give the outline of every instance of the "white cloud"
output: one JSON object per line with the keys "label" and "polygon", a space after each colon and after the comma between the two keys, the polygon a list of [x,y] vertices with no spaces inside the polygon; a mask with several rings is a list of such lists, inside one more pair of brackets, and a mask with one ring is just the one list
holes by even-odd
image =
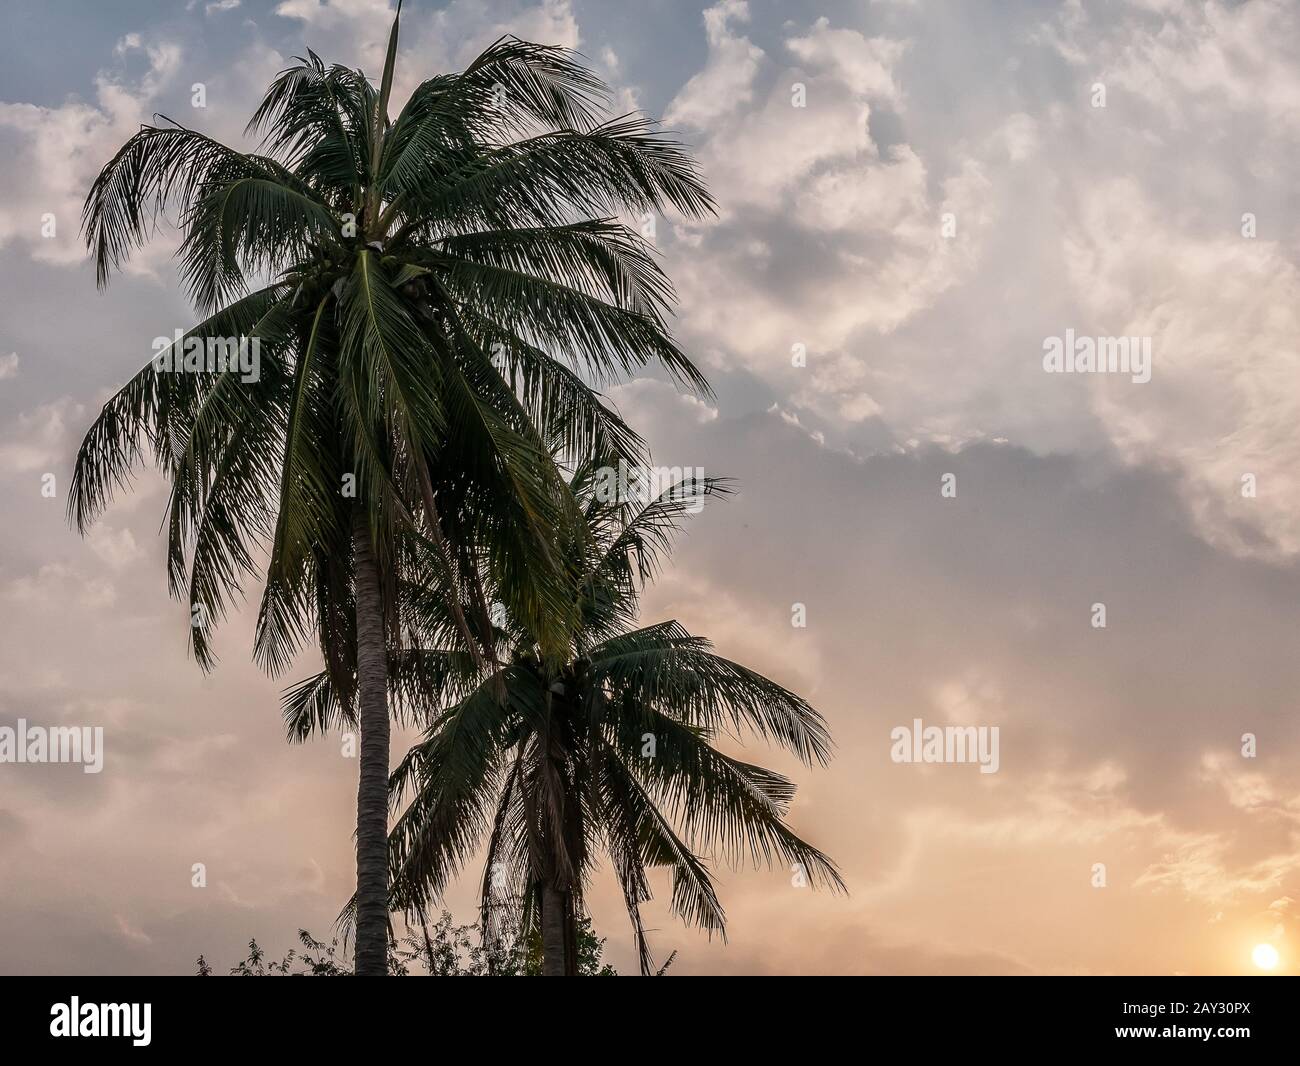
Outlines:
{"label": "white cloud", "polygon": [[[455,0],[433,10],[409,7],[403,9],[397,69],[392,98],[401,104],[426,77],[463,67],[497,38],[509,34],[534,42],[576,48],[581,42],[578,24],[570,0]],[[313,50],[333,60],[358,65],[377,78],[383,63],[395,6],[386,0],[285,0],[275,8],[276,15],[304,23],[310,30]]]}
{"label": "white cloud", "polygon": [[119,934],[127,940],[143,944],[153,944],[151,937],[133,924],[126,917],[115,913],[114,918]]}
{"label": "white cloud", "polygon": [[384,19],[381,24],[382,32],[386,34],[395,9],[386,0],[306,0],[285,0],[275,8],[275,14],[283,18],[300,20],[315,27],[330,28],[347,27],[373,19]]}
{"label": "white cloud", "polygon": [[732,33],[733,23],[743,23],[749,20],[748,4],[741,0],[724,0],[703,12],[709,51],[706,67],[689,80],[678,93],[665,114],[665,122],[672,126],[704,127],[752,100],[754,80],[765,52],[744,37]]}
{"label": "white cloud", "polygon": [[116,530],[101,521],[86,534],[86,542],[94,554],[112,571],[119,571],[143,554],[137,543],[131,530],[126,528]]}
{"label": "white cloud", "polygon": [[40,567],[35,574],[23,575],[13,579],[0,589],[0,596],[12,602],[32,608],[41,608],[56,612],[64,611],[69,603],[90,610],[111,606],[116,601],[116,590],[110,579],[90,577],[63,563],[49,563]]}
{"label": "white cloud", "polygon": [[[1238,5],[1190,2],[1129,5],[1104,23],[1069,4],[1009,49],[1003,84],[967,70],[952,70],[955,137],[931,133],[933,99],[905,91],[907,63],[928,49],[923,12],[916,39],[897,40],[820,20],[786,31],[785,48],[797,67],[764,55],[738,29],[750,12],[736,3],[709,9],[707,62],[668,109],[697,128],[703,170],[722,203],[717,223],[678,227],[669,265],[683,297],[683,322],[699,343],[757,374],[788,401],[842,427],[878,418],[898,439],[951,443],[997,437],[1041,451],[1113,448],[1129,461],[1177,471],[1191,518],[1208,541],[1233,552],[1290,558],[1300,552],[1300,448],[1292,428],[1300,415],[1300,231],[1288,178],[1300,159],[1292,132],[1300,109],[1300,74],[1288,47],[1300,28],[1300,8],[1273,2]],[[1152,335],[1157,377],[1146,387],[1100,378],[1047,381],[1041,370],[1041,339],[1071,326],[1094,336]],[[1023,89],[1046,44],[1077,80],[1055,96]],[[1092,81],[1108,85],[1108,108],[1088,106]],[[1243,239],[1239,226],[1246,211],[1259,217],[1259,238]],[[790,367],[790,347],[800,342],[808,349],[807,367]],[[1241,476],[1256,474],[1258,498],[1241,498]],[[791,107],[790,86],[806,83],[807,107]],[[940,231],[948,214],[958,230],[951,240]]]}
{"label": "white cloud", "polygon": [[[0,440],[0,477],[53,471],[71,448],[73,435],[81,424],[86,410],[83,405],[66,396],[22,414],[8,426]],[[32,491],[39,491],[39,484]]]}
{"label": "white cloud", "polygon": [[[684,319],[692,330],[792,395],[798,404],[851,424],[881,414],[868,362],[854,341],[866,329],[886,335],[917,315],[972,268],[987,221],[988,170],[1032,151],[1034,123],[1017,113],[937,182],[915,148],[905,143],[880,148],[869,132],[873,101],[900,102],[894,68],[906,51],[906,44],[835,29],[821,19],[809,31],[786,41],[800,68],[771,63],[744,73],[746,108],[715,102],[693,78],[668,112],[694,116],[702,128],[701,160],[707,179],[721,194],[721,220],[717,224],[678,227],[686,251],[673,257],[672,272],[683,295]],[[710,57],[705,73],[722,64],[730,23],[718,17],[710,26]],[[946,211],[960,218],[961,240],[946,240],[941,227]],[[801,343],[809,354],[807,369],[792,370],[788,352]],[[807,85],[807,107],[793,106],[790,88],[797,80]],[[761,76],[766,87],[762,94],[747,91]]]}
{"label": "white cloud", "polygon": [[831,27],[828,18],[819,18],[807,35],[787,40],[787,47],[802,63],[815,70],[829,69],[855,94],[869,99],[897,102],[901,94],[895,79],[895,70],[907,46],[904,42],[881,37],[869,38],[855,30]]}
{"label": "white cloud", "polygon": [[[1294,428],[1300,421],[1300,271],[1287,250],[1274,241],[1245,239],[1228,227],[1219,236],[1199,236],[1172,225],[1168,215],[1134,181],[1118,180],[1102,184],[1085,196],[1079,218],[1066,237],[1067,265],[1079,300],[1101,333],[1153,337],[1152,382],[1138,387],[1114,380],[1091,383],[1091,403],[1120,455],[1132,462],[1173,463],[1180,470],[1188,503],[1208,538],[1234,551],[1300,553],[1300,442]],[[1242,477],[1254,473],[1257,496],[1242,497]]]}
{"label": "white cloud", "polygon": [[[86,255],[79,231],[81,211],[86,192],[99,170],[152,113],[152,104],[181,68],[181,47],[168,41],[144,45],[135,32],[118,41],[117,55],[143,50],[148,58],[148,70],[131,85],[105,71],[95,77],[96,103],[73,99],[54,107],[0,101],[0,180],[7,191],[0,209],[0,247],[17,241],[37,260],[61,264],[81,263]],[[53,216],[53,236],[44,231],[49,216]],[[135,269],[147,271],[147,259],[137,261]]]}
{"label": "white cloud", "polygon": [[1265,114],[1270,121],[1294,128],[1300,124],[1300,66],[1295,63],[1294,42],[1300,38],[1300,8],[1287,0],[1258,0],[1249,4],[1225,3],[1214,0],[1129,0],[1130,8],[1149,17],[1104,22],[1089,18],[1084,8],[1077,16],[1063,20],[1060,29],[1047,35],[1063,56],[1076,65],[1092,64],[1097,80],[1158,107],[1165,119],[1188,133],[1200,119],[1218,128],[1226,111],[1253,120]]}
{"label": "white cloud", "polygon": [[[698,296],[689,309],[694,324],[724,339],[726,347],[757,354],[801,339],[811,347],[836,348],[864,324],[888,332],[925,305],[965,266],[968,243],[944,241],[939,228],[944,210],[960,211],[964,233],[974,235],[982,222],[981,199],[988,181],[979,162],[969,157],[934,190],[934,182],[916,148],[904,143],[881,150],[869,132],[873,102],[900,104],[896,70],[908,43],[835,28],[821,18],[805,33],[789,36],[785,45],[800,67],[759,62],[765,55],[731,32],[732,21],[745,13],[742,5],[719,5],[707,20],[710,54],[705,70],[690,81],[669,107],[668,120],[689,118],[704,133],[700,154],[707,178],[721,193],[723,224],[755,234],[747,240],[727,241],[727,257],[773,273],[781,257],[801,252],[773,245],[745,212],[751,209],[838,239],[823,246],[823,254],[839,268],[830,284],[820,271],[817,286],[802,288],[792,279],[790,292],[763,291],[728,264],[710,260],[724,243],[715,232],[699,255],[700,233],[687,231],[700,280],[712,278],[710,285],[682,284],[682,292]],[[1034,124],[1019,114],[998,136],[1027,154]],[[791,87],[797,80],[807,86],[807,107],[793,105]],[[720,81],[735,83],[730,93],[716,91]],[[767,87],[760,95],[755,86],[761,74]]]}

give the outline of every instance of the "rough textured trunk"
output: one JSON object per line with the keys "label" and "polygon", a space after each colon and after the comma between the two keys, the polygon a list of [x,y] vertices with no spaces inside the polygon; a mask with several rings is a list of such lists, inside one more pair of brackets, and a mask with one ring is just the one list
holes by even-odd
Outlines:
{"label": "rough textured trunk", "polygon": [[564,928],[565,942],[565,976],[578,976],[578,953],[577,920],[575,903],[572,894],[565,894],[565,924]]}
{"label": "rough textured trunk", "polygon": [[355,967],[356,975],[386,975],[388,930],[388,790],[390,727],[386,695],[386,662],[381,585],[371,537],[364,514],[358,512],[353,528],[357,653],[357,697],[360,740],[357,816],[357,901]]}
{"label": "rough textured trunk", "polygon": [[566,946],[566,921],[567,903],[565,894],[543,880],[542,889],[541,928],[542,934],[542,976],[565,976],[568,972]]}

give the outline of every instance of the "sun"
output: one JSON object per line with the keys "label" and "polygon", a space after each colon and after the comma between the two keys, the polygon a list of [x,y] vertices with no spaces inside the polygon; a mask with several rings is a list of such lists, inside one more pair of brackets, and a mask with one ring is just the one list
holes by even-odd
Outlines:
{"label": "sun", "polygon": [[1279,962],[1279,953],[1271,944],[1261,943],[1254,947],[1252,954],[1252,960],[1257,967],[1264,970],[1273,970]]}

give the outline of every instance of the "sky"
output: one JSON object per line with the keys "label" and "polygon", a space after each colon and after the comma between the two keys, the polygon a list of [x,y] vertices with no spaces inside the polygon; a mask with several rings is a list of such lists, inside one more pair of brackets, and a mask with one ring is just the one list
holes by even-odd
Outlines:
{"label": "sky", "polygon": [[[1293,647],[1300,620],[1300,198],[1293,179],[1300,147],[1300,7],[1284,0],[742,2],[407,1],[395,98],[434,73],[461,68],[501,33],[578,49],[613,88],[619,111],[646,110],[693,147],[720,207],[714,220],[654,219],[653,240],[681,297],[673,332],[715,384],[716,403],[681,394],[655,374],[611,387],[607,398],[649,439],[657,462],[737,479],[738,495],[699,514],[643,606],[647,623],[671,618],[813,701],[838,744],[830,767],[810,770],[752,743],[745,756],[789,773],[799,785],[791,824],[841,864],[848,894],[814,893],[788,868],[719,870],[729,938],[711,940],[672,919],[663,881],[645,913],[655,952],[681,974],[1258,974],[1253,949],[1273,945],[1280,973],[1300,973],[1300,660]],[[77,232],[84,191],[118,146],[157,112],[237,144],[266,83],[304,49],[378,73],[391,12],[387,0],[10,1],[0,61],[0,723],[103,727],[104,768],[0,763],[0,972],[184,975],[201,952],[220,971],[238,961],[249,938],[283,951],[301,926],[323,937],[351,890],[356,765],[335,739],[286,744],[277,699],[288,678],[265,678],[251,662],[251,607],[217,633],[220,667],[205,677],[185,651],[187,608],[166,596],[162,480],[146,471],[83,539],[67,527],[64,507],[74,451],[100,404],[151,356],[150,340],[194,321],[174,269],[168,228],[100,293]],[[896,730],[924,726],[998,729],[997,772],[969,762],[897,762]],[[1142,341],[1150,376],[1048,371],[1044,351],[1065,337]],[[598,871],[588,901],[610,962],[635,972],[630,931],[608,870]],[[471,921],[474,871],[446,900],[461,921]]]}

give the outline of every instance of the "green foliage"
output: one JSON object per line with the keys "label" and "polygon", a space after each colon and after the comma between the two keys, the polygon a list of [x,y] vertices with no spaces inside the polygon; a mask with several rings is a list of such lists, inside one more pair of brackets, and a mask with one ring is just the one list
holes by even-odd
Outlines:
{"label": "green foliage", "polygon": [[[813,887],[844,888],[834,863],[784,822],[796,788],[785,776],[724,754],[715,740],[754,737],[777,744],[810,765],[828,761],[832,744],[823,719],[805,700],[760,674],[720,656],[674,620],[635,629],[641,588],[655,573],[682,518],[730,489],[717,479],[667,486],[655,499],[602,499],[594,465],[577,469],[569,487],[583,527],[563,542],[566,574],[578,617],[568,654],[560,664],[549,659],[526,623],[507,614],[493,635],[505,668],[462,695],[445,692],[428,730],[391,774],[392,805],[402,811],[389,834],[393,908],[416,918],[431,911],[471,857],[487,849],[481,892],[483,923],[491,937],[517,925],[530,937],[538,930],[537,886],[547,878],[562,882],[579,906],[599,850],[606,852],[624,895],[644,974],[655,970],[639,915],[639,905],[650,898],[649,870],[658,867],[671,873],[671,911],[689,924],[724,936],[725,918],[709,861],[801,867]],[[412,630],[427,655],[447,628],[438,623],[441,596],[435,585],[410,591]],[[307,735],[319,719],[302,700],[285,707],[291,732]],[[315,690],[329,685],[323,674],[298,686]]]}
{"label": "green foliage", "polygon": [[[688,153],[644,115],[608,116],[609,91],[571,51],[503,37],[460,72],[422,81],[394,118],[389,111],[400,24],[395,17],[378,88],[359,70],[327,64],[311,50],[277,75],[248,124],[259,150],[242,152],[164,117],[138,130],[105,166],[87,192],[82,226],[100,287],[165,223],[177,220],[180,276],[201,320],[109,398],[79,446],[69,499],[69,517],[83,533],[149,458],[172,486],[166,519],[170,592],[189,607],[191,653],[205,670],[216,664],[212,631],[251,584],[262,584],[253,655],[268,672],[279,675],[314,638],[323,660],[325,684],[310,682],[285,696],[297,718],[290,737],[357,719],[357,600],[352,545],[379,565],[379,590],[364,609],[372,632],[385,632],[398,709],[421,715],[470,691],[490,668],[495,696],[503,693],[485,588],[528,630],[545,660],[562,660],[578,618],[559,542],[580,522],[561,472],[601,454],[638,462],[643,443],[594,388],[656,365],[682,386],[707,395],[705,379],[671,338],[666,319],[674,295],[652,248],[618,219],[658,210],[705,216],[714,206]],[[383,906],[383,820],[358,817],[368,920],[363,954],[381,969],[377,913]],[[257,374],[223,364],[162,370],[160,361],[234,340],[257,344]],[[382,807],[385,763],[363,743],[361,810]],[[375,684],[366,704],[383,723],[383,691]],[[413,608],[409,591],[432,588],[438,599]]]}
{"label": "green foliage", "polygon": [[[255,641],[258,662],[278,674],[309,637],[316,636],[340,707],[350,710],[355,667],[349,546],[354,508],[365,514],[386,580],[394,647],[401,647],[397,588],[426,578],[415,542],[434,544],[453,623],[446,636],[469,658],[469,677],[492,655],[482,618],[470,626],[485,581],[554,656],[565,648],[573,609],[555,545],[557,532],[576,521],[558,467],[609,453],[637,462],[642,442],[591,386],[657,364],[685,386],[707,394],[706,381],[671,339],[666,322],[674,295],[653,250],[618,217],[672,209],[699,217],[714,206],[687,152],[642,115],[607,118],[608,90],[570,51],[502,37],[460,73],[437,75],[419,85],[395,118],[387,114],[399,28],[395,20],[379,89],[361,72],[307,54],[279,73],[248,125],[261,150],[244,153],[168,119],[141,128],[106,165],[88,192],[82,224],[101,287],[168,218],[181,229],[180,274],[202,318],[179,342],[255,336],[260,345],[260,376],[254,383],[220,367],[175,374],[146,365],[105,406],[78,450],[68,514],[83,531],[150,455],[172,486],[167,524],[170,589],[205,621],[189,628],[193,653],[205,670],[215,664],[210,632],[254,578],[265,579]],[[345,476],[355,478],[355,497],[342,493]]]}
{"label": "green foliage", "polygon": [[[439,976],[541,976],[541,940],[534,932],[510,949],[485,947],[478,925],[454,925],[451,914],[444,911],[434,925],[420,927],[389,947],[389,976],[420,974]],[[351,964],[337,938],[328,945],[316,940],[305,930],[298,930],[302,948],[290,950],[280,960],[268,959],[255,939],[250,941],[248,955],[229,970],[232,976],[352,976]],[[606,939],[597,937],[587,916],[579,918],[578,948],[579,976],[618,976],[616,969],[601,960]],[[197,976],[211,976],[214,972],[202,954],[197,961]]]}
{"label": "green foliage", "polygon": [[[578,916],[577,944],[578,976],[618,976],[617,971],[611,966],[600,961],[606,939],[597,937],[587,916]],[[510,963],[515,975],[530,976],[540,976],[542,972],[543,955],[540,931],[533,927],[524,937],[522,950],[517,950]]]}

